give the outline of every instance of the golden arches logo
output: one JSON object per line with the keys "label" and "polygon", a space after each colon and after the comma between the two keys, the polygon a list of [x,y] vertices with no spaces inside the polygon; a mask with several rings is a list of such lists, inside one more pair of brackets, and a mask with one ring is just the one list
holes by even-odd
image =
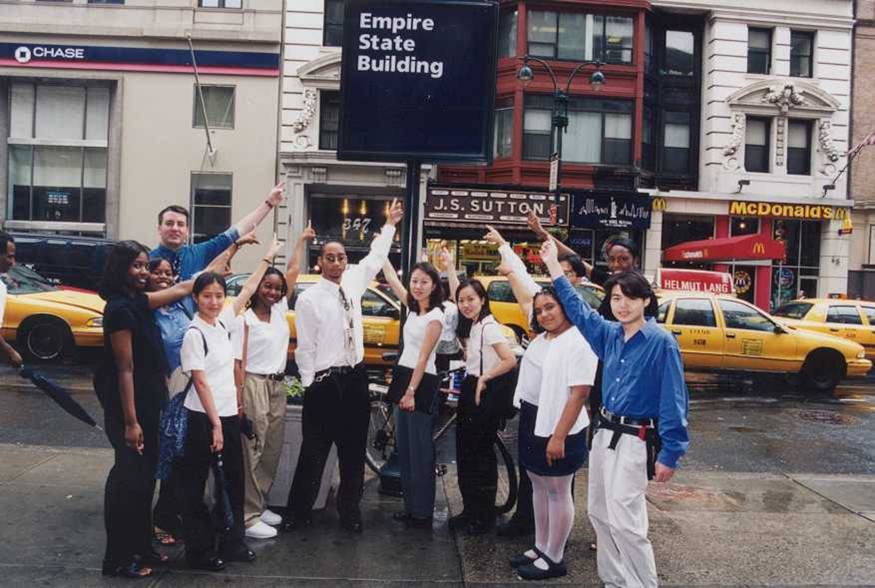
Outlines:
{"label": "golden arches logo", "polygon": [[753,252],[757,254],[765,254],[765,244],[761,242],[756,242],[753,247]]}
{"label": "golden arches logo", "polygon": [[665,199],[660,197],[652,199],[652,211],[657,212],[661,212],[667,210],[667,203]]}

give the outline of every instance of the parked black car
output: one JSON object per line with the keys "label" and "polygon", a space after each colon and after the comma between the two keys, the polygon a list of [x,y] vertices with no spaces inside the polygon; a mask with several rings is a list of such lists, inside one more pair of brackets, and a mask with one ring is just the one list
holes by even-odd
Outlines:
{"label": "parked black car", "polygon": [[43,276],[64,285],[96,291],[104,268],[105,261],[115,241],[99,238],[60,235],[12,232],[11,234],[15,240],[17,262],[32,267]]}

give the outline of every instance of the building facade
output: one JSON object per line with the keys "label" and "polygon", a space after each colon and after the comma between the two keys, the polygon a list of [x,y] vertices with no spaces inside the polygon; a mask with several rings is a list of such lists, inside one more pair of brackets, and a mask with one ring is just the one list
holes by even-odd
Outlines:
{"label": "building facade", "polygon": [[[199,240],[221,231],[262,202],[276,178],[282,0],[81,0],[46,2],[24,0],[0,4],[0,128],[7,139],[0,144],[0,175],[7,189],[0,193],[3,227],[9,230],[74,234],[138,240],[152,247],[157,241],[157,213],[166,205],[179,204],[190,208],[193,240]],[[240,260],[254,262],[260,253],[243,250]],[[200,92],[196,83],[193,61],[198,65]],[[272,229],[266,226],[262,231],[265,239]]]}

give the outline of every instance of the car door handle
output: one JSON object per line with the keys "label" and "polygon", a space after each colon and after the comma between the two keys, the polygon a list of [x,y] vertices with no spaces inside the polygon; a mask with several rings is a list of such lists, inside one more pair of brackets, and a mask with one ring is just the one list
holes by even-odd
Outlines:
{"label": "car door handle", "polygon": [[736,338],[736,334],[732,333],[726,333],[726,338],[728,339],[732,339]]}
{"label": "car door handle", "polygon": [[838,332],[841,330],[837,328],[830,328],[829,330],[832,332]]}
{"label": "car door handle", "polygon": [[671,331],[673,335],[678,335],[678,336],[682,334],[682,331],[678,330],[673,330]]}

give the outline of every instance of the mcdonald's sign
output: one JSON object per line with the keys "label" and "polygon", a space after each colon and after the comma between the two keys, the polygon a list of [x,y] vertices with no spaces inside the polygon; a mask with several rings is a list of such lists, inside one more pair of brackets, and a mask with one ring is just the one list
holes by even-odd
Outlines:
{"label": "mcdonald's sign", "polygon": [[729,216],[747,216],[770,217],[809,220],[843,220],[848,214],[848,208],[825,205],[805,205],[762,202],[731,201],[729,207]]}
{"label": "mcdonald's sign", "polygon": [[652,211],[657,212],[664,212],[667,208],[667,202],[665,198],[657,197],[652,200]]}
{"label": "mcdonald's sign", "polygon": [[762,242],[756,242],[753,246],[753,253],[755,254],[759,254],[764,255],[766,251],[765,244]]}

